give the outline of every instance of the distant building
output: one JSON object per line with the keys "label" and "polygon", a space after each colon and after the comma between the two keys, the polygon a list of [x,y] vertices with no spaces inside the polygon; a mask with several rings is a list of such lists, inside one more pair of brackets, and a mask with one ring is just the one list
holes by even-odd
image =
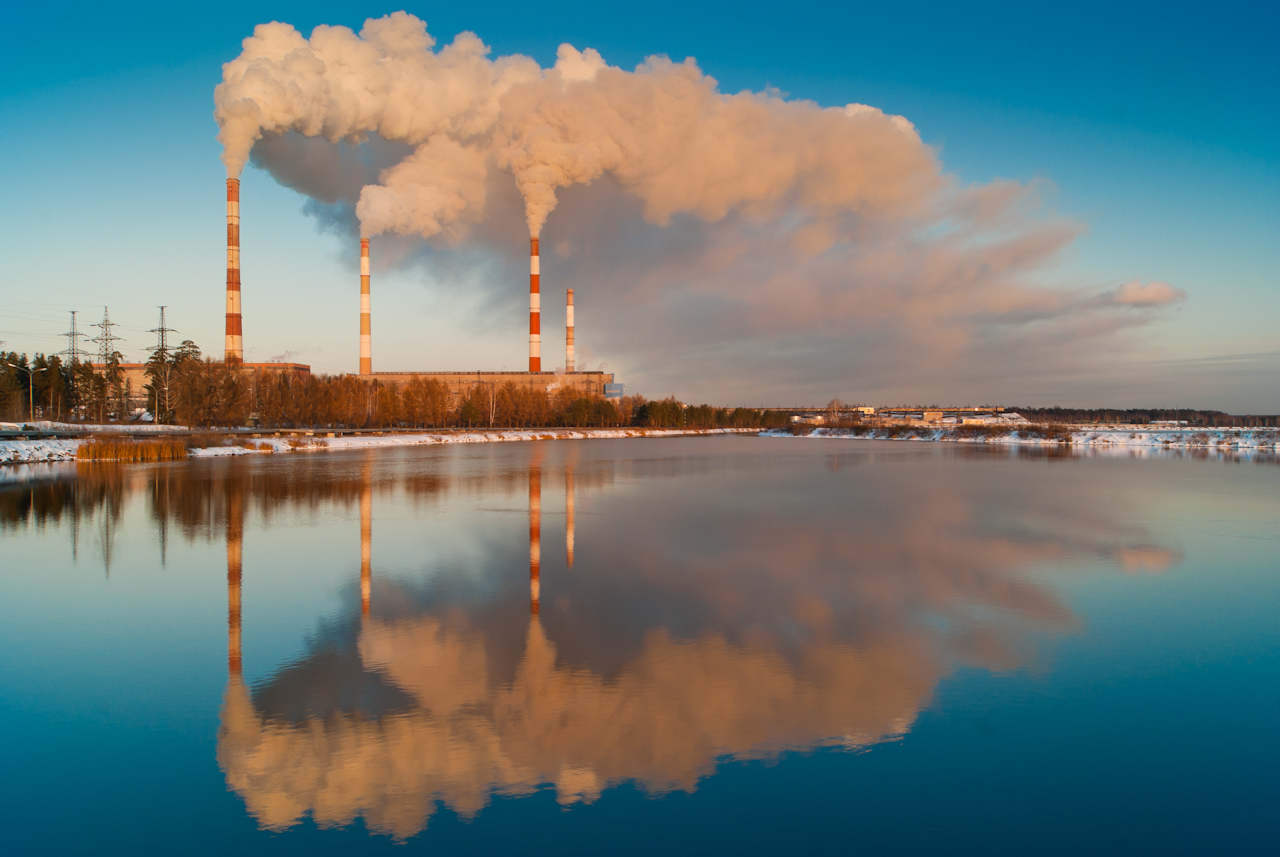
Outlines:
{"label": "distant building", "polygon": [[622,384],[614,384],[614,376],[610,373],[591,371],[567,373],[543,372],[425,372],[405,371],[401,372],[376,372],[358,376],[361,380],[385,383],[403,384],[416,379],[427,381],[435,380],[443,383],[448,390],[451,404],[455,404],[467,395],[478,385],[490,385],[501,387],[510,384],[518,388],[540,389],[550,393],[568,387],[587,397],[607,395],[606,387],[615,386],[621,390]]}

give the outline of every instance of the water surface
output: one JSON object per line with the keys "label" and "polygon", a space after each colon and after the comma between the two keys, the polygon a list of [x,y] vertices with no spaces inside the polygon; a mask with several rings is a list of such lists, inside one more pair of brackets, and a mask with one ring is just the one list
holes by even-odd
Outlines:
{"label": "water surface", "polygon": [[471,853],[847,852],[908,854],[1277,853],[1280,756],[1280,494],[1275,464],[1180,458],[1076,458],[1027,450],[866,441],[715,437],[518,443],[210,460],[151,466],[54,466],[11,473],[0,491],[0,741],[5,853],[414,853],[453,848]]}

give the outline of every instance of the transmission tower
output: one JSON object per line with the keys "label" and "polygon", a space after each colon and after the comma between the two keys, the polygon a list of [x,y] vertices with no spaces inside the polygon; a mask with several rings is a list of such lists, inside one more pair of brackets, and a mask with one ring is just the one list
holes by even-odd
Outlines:
{"label": "transmission tower", "polygon": [[152,353],[155,364],[148,374],[154,373],[153,380],[156,397],[155,419],[158,422],[167,417],[171,410],[169,390],[170,384],[170,350],[168,344],[168,334],[176,332],[166,326],[165,314],[166,306],[160,306],[160,320],[158,328],[149,331],[157,334],[157,344],[149,349]]}
{"label": "transmission tower", "polygon": [[168,335],[177,331],[166,327],[165,314],[166,306],[159,306],[160,318],[159,327],[148,332],[156,333],[158,337],[156,346],[150,347],[148,350],[166,360],[169,356]]}
{"label": "transmission tower", "polygon": [[70,311],[71,319],[70,330],[62,335],[69,339],[69,347],[58,354],[66,356],[72,365],[82,361],[90,353],[80,347],[80,340],[86,336],[79,332],[76,317],[76,311]]}
{"label": "transmission tower", "polygon": [[92,325],[101,329],[103,333],[89,340],[99,344],[99,364],[104,367],[110,362],[112,354],[116,353],[115,343],[124,339],[114,335],[111,330],[118,325],[110,321],[108,308],[104,306],[104,318],[103,323]]}

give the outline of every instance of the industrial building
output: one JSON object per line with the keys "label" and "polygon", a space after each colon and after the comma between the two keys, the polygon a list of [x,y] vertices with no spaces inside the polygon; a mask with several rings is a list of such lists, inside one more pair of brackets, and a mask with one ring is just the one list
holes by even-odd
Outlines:
{"label": "industrial building", "polygon": [[492,385],[500,387],[510,383],[518,387],[538,388],[552,393],[566,387],[578,390],[583,396],[606,396],[610,392],[607,387],[622,387],[612,383],[612,374],[600,371],[592,371],[568,373],[546,372],[421,372],[408,371],[404,372],[380,372],[361,375],[362,379],[386,383],[405,383],[416,379],[441,381],[448,388],[451,401],[461,398],[477,385]]}
{"label": "industrial building", "polygon": [[[527,372],[438,372],[420,371],[374,372],[372,366],[372,340],[370,274],[370,238],[362,237],[360,243],[359,377],[366,381],[401,384],[416,379],[440,381],[448,387],[451,400],[460,398],[476,385],[485,384],[537,387],[549,392],[568,387],[579,391],[581,395],[621,398],[623,385],[615,383],[613,375],[602,371],[576,371],[574,346],[574,294],[571,288],[566,294],[566,344],[564,372],[542,371],[539,238],[530,238],[530,269],[529,363]],[[300,364],[244,363],[243,329],[241,303],[239,179],[229,178],[227,182],[227,252],[225,345],[224,358],[228,364],[269,371],[296,371]],[[309,372],[309,367],[301,367],[301,371]]]}

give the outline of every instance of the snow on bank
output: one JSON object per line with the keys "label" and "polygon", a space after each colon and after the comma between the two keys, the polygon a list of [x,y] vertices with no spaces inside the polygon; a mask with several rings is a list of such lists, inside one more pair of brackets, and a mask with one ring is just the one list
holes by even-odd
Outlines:
{"label": "snow on bank", "polygon": [[859,432],[847,429],[817,429],[802,435],[794,435],[788,430],[767,430],[759,434],[769,437],[848,438],[989,444],[1020,444],[1066,446],[1083,449],[1114,449],[1187,450],[1200,449],[1234,451],[1280,452],[1280,429],[1200,428],[1159,429],[1102,427],[1086,429],[1078,427],[1066,429],[1061,435],[1049,436],[1038,430],[1013,430],[1006,433],[967,432],[963,429],[911,427],[905,430],[885,428]]}
{"label": "snow on bank", "polygon": [[[739,433],[749,433],[767,437],[830,438],[921,441],[1052,447],[1095,454],[1131,454],[1205,450],[1234,455],[1280,454],[1280,429],[1199,429],[1077,428],[1048,437],[1033,428],[1002,432],[976,432],[963,429],[911,427],[907,430],[881,429],[859,432],[846,429],[817,428],[798,436],[787,430],[727,429],[688,430],[650,429],[574,430],[570,429],[506,430],[371,434],[330,437],[297,435],[248,439],[241,436],[223,436],[229,445],[195,449],[191,455],[198,457],[448,444],[608,438],[661,437]],[[0,440],[0,465],[74,460],[81,439],[45,439],[41,440]],[[119,426],[94,426],[95,431],[119,430]],[[156,431],[186,430],[179,427],[161,426]],[[43,422],[41,427],[66,425]]]}
{"label": "snow on bank", "polygon": [[555,429],[534,429],[530,430],[487,430],[440,433],[399,433],[383,435],[272,437],[246,441],[251,447],[237,446],[213,447],[193,450],[193,456],[204,457],[282,452],[357,449],[425,445],[581,439],[684,436],[752,432],[757,430],[731,429],[687,430],[641,429],[583,430]]}
{"label": "snow on bank", "polygon": [[81,432],[117,434],[186,432],[191,430],[187,427],[175,425],[159,425],[148,423],[101,424],[56,422],[45,420],[0,422],[0,430],[17,431],[36,431],[53,433],[70,431]]}
{"label": "snow on bank", "polygon": [[76,449],[82,441],[77,439],[43,439],[39,440],[0,440],[0,464],[18,464],[23,463],[71,460],[75,458]]}
{"label": "snow on bank", "polygon": [[[229,445],[194,449],[191,454],[197,458],[236,455],[448,444],[606,438],[661,437],[755,432],[755,429],[710,429],[706,430],[644,429],[588,430],[541,429],[537,430],[502,430],[426,433],[397,433],[381,435],[357,435],[332,437],[296,435],[250,439],[232,435],[223,436]],[[73,460],[82,439],[34,439],[30,440],[0,440],[0,464],[14,464]],[[97,428],[119,431],[119,427],[102,426]]]}

